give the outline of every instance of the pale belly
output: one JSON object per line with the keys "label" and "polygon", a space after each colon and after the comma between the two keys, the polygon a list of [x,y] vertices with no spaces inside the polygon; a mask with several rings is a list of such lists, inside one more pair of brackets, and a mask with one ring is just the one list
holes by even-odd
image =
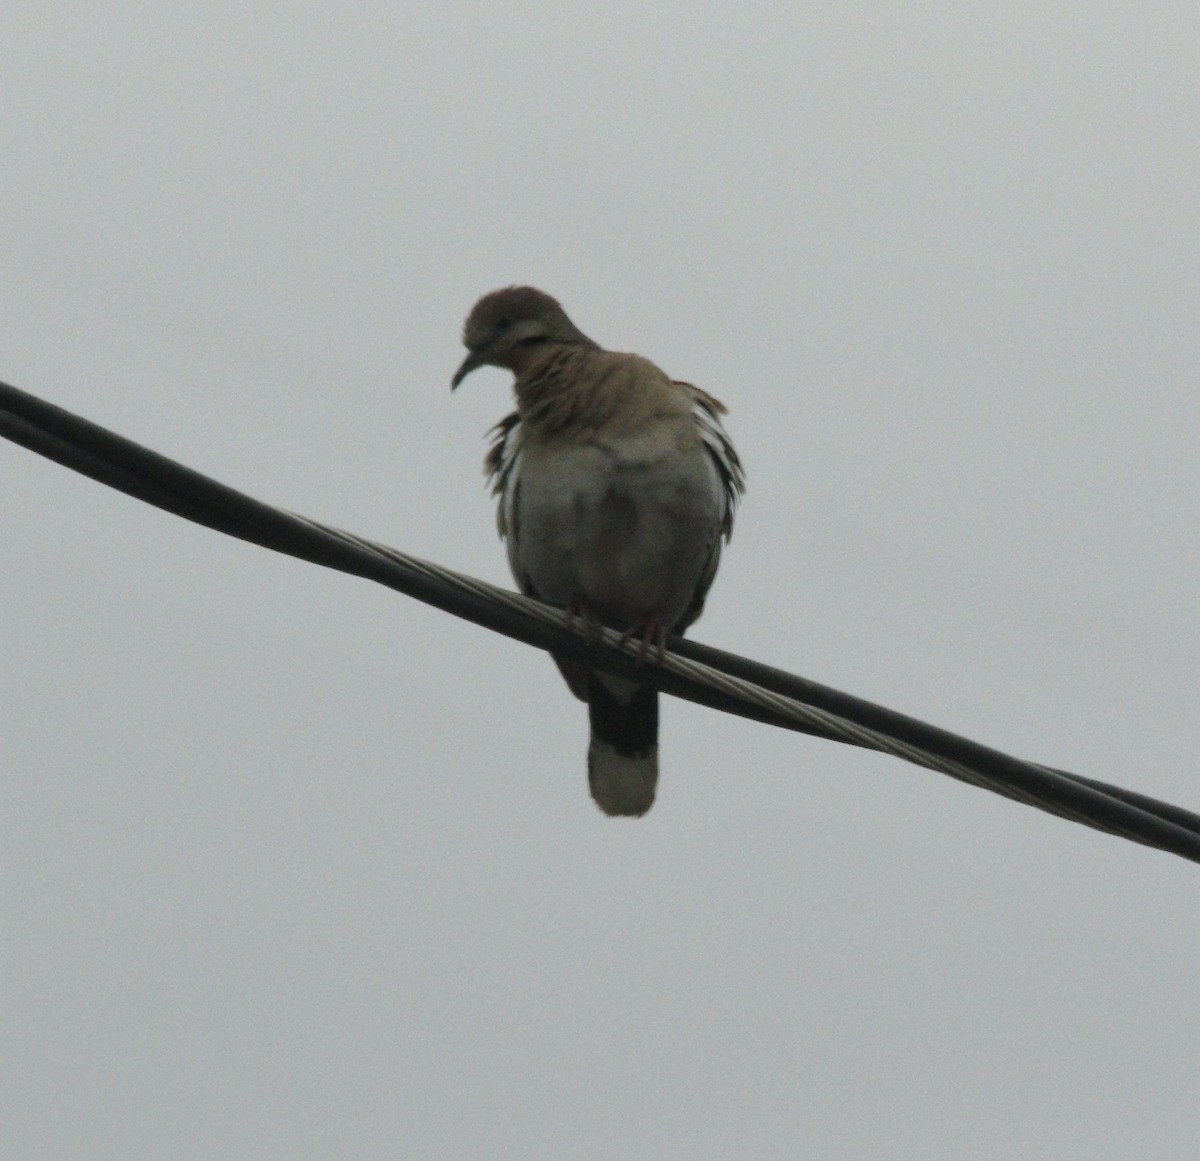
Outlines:
{"label": "pale belly", "polygon": [[582,601],[596,616],[624,625],[655,615],[668,627],[676,623],[688,607],[715,548],[720,531],[722,493],[716,470],[701,445],[684,456],[641,456],[593,446],[523,456],[515,542],[510,544],[510,558],[519,582],[523,571],[541,598],[564,607]]}

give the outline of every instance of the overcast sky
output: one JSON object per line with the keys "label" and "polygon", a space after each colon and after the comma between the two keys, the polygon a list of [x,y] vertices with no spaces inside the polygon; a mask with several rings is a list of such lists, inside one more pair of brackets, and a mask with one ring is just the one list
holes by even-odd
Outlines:
{"label": "overcast sky", "polygon": [[[1200,809],[1200,7],[1194,2],[970,5],[866,2],[836,6],[378,4],[10,5],[0,88],[0,377],[258,497],[509,585],[481,470],[485,429],[509,408],[507,376],[483,371],[450,397],[462,318],[480,293],[516,281],[548,289],[601,344],[641,353],[724,399],[751,486],[697,636],[1025,756]],[[263,551],[159,512],[7,443],[0,443],[1,1155],[14,1158],[757,1158],[1190,1159],[1200,1151],[1200,869],[895,761],[665,701],[658,805],[640,822],[605,820],[585,787],[586,716],[544,656],[368,583]]]}

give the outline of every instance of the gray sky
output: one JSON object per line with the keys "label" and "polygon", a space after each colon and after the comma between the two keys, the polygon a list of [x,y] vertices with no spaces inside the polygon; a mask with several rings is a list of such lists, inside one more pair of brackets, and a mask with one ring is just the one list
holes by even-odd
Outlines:
{"label": "gray sky", "polygon": [[[642,353],[726,400],[751,488],[697,635],[1014,752],[1198,808],[1200,433],[1200,6],[1188,2],[954,5],[869,2],[834,6],[283,5],[256,16],[235,5],[20,6],[3,17],[0,376],[260,498],[509,584],[480,470],[484,430],[508,408],[506,376],[483,371],[450,397],[461,319],[479,293],[515,281],[543,286],[602,344]],[[1200,1148],[1197,868],[887,759],[665,702],[659,804],[637,824],[603,819],[585,789],[586,717],[545,657],[364,582],[264,552],[160,513],[9,444],[0,444],[2,1015],[0,1154],[16,1158],[755,1158],[1192,1159]]]}

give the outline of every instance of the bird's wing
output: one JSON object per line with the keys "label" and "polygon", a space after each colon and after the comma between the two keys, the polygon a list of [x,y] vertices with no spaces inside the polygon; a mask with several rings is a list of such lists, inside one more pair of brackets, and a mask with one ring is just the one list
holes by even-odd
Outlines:
{"label": "bird's wing", "polygon": [[734,516],[738,502],[745,489],[745,475],[740,459],[720,418],[727,410],[721,402],[693,384],[681,383],[689,392],[692,400],[692,414],[715,472],[720,489],[720,516],[719,535],[714,535],[711,551],[688,608],[673,629],[681,635],[700,617],[720,561],[722,540],[727,542],[731,536]]}
{"label": "bird's wing", "polygon": [[497,524],[499,534],[505,541],[510,569],[522,592],[529,596],[538,596],[519,562],[518,548],[519,544],[518,505],[520,486],[520,464],[523,433],[520,415],[514,411],[499,422],[489,432],[491,443],[485,459],[485,472],[493,495],[498,497]]}

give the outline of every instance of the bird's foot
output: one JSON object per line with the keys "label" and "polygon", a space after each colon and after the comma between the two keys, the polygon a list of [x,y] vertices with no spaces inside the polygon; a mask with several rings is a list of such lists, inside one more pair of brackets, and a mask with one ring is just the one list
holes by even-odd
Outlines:
{"label": "bird's foot", "polygon": [[640,640],[636,658],[639,665],[649,660],[660,664],[666,652],[665,645],[668,628],[657,614],[651,614],[634,622],[622,635],[620,641],[621,645],[636,639]]}
{"label": "bird's foot", "polygon": [[598,636],[598,630],[601,622],[582,599],[570,602],[565,612],[565,622],[568,629],[579,634],[588,642],[594,642]]}

